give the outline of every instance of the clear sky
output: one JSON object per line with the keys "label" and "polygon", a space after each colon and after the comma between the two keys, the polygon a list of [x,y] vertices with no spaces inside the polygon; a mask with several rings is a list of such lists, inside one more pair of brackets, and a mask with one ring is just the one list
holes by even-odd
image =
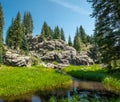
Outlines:
{"label": "clear sky", "polygon": [[6,32],[11,23],[11,19],[16,17],[17,12],[20,11],[22,19],[25,11],[30,11],[32,15],[33,19],[34,26],[33,35],[40,34],[42,25],[43,25],[43,22],[46,21],[48,25],[52,28],[54,28],[57,24],[60,28],[61,26],[64,30],[66,38],[68,38],[68,37],[70,34],[73,40],[75,33],[77,25],[78,26],[82,25],[86,32],[86,33],[90,35],[93,34],[94,24],[94,19],[90,17],[90,15],[92,12],[91,5],[85,0],[0,0],[1,3],[3,8],[5,22],[4,31],[4,39],[6,35]]}

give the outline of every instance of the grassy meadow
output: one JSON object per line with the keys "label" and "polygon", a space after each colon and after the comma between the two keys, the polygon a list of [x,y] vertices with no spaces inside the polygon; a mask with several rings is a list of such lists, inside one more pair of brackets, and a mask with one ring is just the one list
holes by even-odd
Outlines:
{"label": "grassy meadow", "polygon": [[102,82],[106,87],[109,91],[110,90],[114,91],[118,93],[120,93],[120,73],[119,71],[112,73],[110,73],[107,69],[103,68],[99,65],[83,66],[76,66],[70,65],[72,66],[69,66],[63,69],[63,71],[64,71],[73,76],[74,77],[78,78],[82,80],[98,81]]}
{"label": "grassy meadow", "polygon": [[60,87],[64,84],[66,83],[70,83],[71,82],[71,78],[67,76],[63,75],[60,74],[55,71],[55,70],[47,68],[43,68],[42,66],[28,67],[30,68],[22,67],[16,67],[4,66],[4,65],[0,67],[0,96],[11,96],[11,95],[13,96],[22,94],[38,90],[44,90],[51,89],[55,87]]}

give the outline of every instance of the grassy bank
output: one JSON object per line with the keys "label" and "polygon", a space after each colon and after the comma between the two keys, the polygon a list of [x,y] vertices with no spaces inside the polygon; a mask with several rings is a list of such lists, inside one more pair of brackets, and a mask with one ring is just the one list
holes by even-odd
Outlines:
{"label": "grassy bank", "polygon": [[42,68],[41,66],[26,68],[25,67],[23,68],[13,67],[4,66],[0,67],[0,96],[20,95],[21,94],[37,90],[43,90],[50,89],[54,87],[59,87],[63,84],[69,82],[71,82],[71,80],[68,76],[62,75],[58,73],[51,69]]}
{"label": "grassy bank", "polygon": [[84,80],[96,81],[100,81],[101,82],[105,84],[103,85],[105,85],[107,89],[120,93],[120,72],[110,73],[108,73],[108,70],[100,67],[100,65],[84,66],[71,66],[73,65],[69,66],[63,69],[63,70],[74,77]]}

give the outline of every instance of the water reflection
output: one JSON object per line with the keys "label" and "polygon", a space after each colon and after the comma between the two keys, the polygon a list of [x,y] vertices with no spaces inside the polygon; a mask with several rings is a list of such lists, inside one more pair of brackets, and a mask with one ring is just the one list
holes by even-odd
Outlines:
{"label": "water reflection", "polygon": [[34,93],[28,94],[30,95],[25,95],[17,97],[14,97],[4,98],[4,100],[0,100],[0,102],[49,102],[47,101],[51,98],[50,97],[54,96],[58,99],[67,97],[68,99],[68,101],[70,101],[73,95],[79,95],[79,98],[90,97],[99,99],[105,97],[109,98],[110,97],[115,97],[116,95],[117,94],[113,94],[109,92],[107,92],[103,84],[102,84],[98,82],[94,82],[80,81],[74,79],[71,85],[69,86],[71,87],[66,88],[65,89],[63,85],[63,87],[58,89],[48,90],[43,92],[39,91]]}
{"label": "water reflection", "polygon": [[36,96],[33,95],[32,98],[32,102],[41,102],[41,101],[40,97]]}
{"label": "water reflection", "polygon": [[0,99],[0,102],[4,102],[4,101]]}

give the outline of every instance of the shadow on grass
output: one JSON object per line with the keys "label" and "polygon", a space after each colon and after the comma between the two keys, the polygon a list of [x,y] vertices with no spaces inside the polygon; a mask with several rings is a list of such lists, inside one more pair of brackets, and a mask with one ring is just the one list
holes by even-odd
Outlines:
{"label": "shadow on grass", "polygon": [[80,79],[81,80],[86,80],[97,81],[101,82],[106,76],[106,72],[98,71],[82,71],[84,70],[78,71],[79,70],[75,71],[69,71],[66,73],[72,76]]}

